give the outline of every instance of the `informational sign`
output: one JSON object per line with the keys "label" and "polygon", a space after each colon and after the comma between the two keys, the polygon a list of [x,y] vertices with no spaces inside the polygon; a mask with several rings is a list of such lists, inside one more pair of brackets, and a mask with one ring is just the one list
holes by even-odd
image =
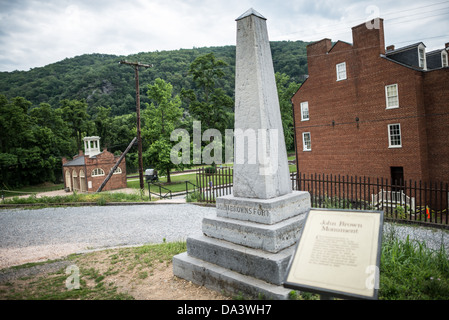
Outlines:
{"label": "informational sign", "polygon": [[325,296],[354,299],[377,299],[379,278],[379,270],[383,223],[383,211],[361,211],[345,210],[311,209],[308,215],[294,254],[290,262],[285,282],[284,287],[302,291],[318,293]]}

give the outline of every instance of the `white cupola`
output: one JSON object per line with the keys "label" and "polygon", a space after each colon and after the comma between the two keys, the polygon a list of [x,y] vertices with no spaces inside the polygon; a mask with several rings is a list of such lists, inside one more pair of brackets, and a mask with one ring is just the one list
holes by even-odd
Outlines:
{"label": "white cupola", "polygon": [[96,155],[101,153],[100,148],[100,137],[96,136],[91,136],[93,137],[86,137],[82,140],[84,140],[84,143],[85,155],[92,157]]}

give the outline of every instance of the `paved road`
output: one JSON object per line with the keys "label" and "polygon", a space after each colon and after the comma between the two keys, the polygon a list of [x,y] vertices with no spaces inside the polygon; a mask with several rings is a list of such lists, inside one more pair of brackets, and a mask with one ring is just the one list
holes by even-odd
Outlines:
{"label": "paved road", "polygon": [[25,260],[29,261],[50,259],[90,249],[99,249],[108,247],[141,245],[151,243],[169,242],[187,239],[191,235],[201,233],[201,222],[204,216],[215,212],[215,208],[198,206],[190,204],[156,204],[152,205],[118,206],[88,207],[47,208],[36,210],[0,210],[0,268]]}

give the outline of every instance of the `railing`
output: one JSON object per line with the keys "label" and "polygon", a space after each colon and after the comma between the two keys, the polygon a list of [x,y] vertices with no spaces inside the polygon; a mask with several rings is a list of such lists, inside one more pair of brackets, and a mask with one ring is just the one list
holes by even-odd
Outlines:
{"label": "railing", "polygon": [[[150,183],[149,181],[148,185],[149,193],[149,198],[151,202],[151,194],[159,196],[160,199],[172,199],[172,191],[169,189],[168,189],[157,183]],[[154,193],[156,192],[151,191],[151,184],[159,187],[159,193]],[[165,190],[165,193],[163,194],[162,190]]]}
{"label": "railing", "polygon": [[194,193],[199,189],[198,186],[194,184],[189,181],[185,181],[186,191],[186,196],[188,196],[189,195],[189,185],[193,186],[193,191],[190,192],[190,193]]}
{"label": "railing", "polygon": [[37,195],[37,192],[23,192],[8,190],[2,190],[4,189],[0,190],[0,197],[2,202],[4,202],[5,196],[6,193],[9,197],[10,194],[17,194],[17,196],[24,196],[29,195],[27,196]]}
{"label": "railing", "polygon": [[399,205],[403,205],[407,206],[411,208],[416,208],[415,202],[415,198],[407,195],[402,191],[391,191],[381,190],[379,194],[372,194],[372,206],[378,209],[387,206],[394,208]]}

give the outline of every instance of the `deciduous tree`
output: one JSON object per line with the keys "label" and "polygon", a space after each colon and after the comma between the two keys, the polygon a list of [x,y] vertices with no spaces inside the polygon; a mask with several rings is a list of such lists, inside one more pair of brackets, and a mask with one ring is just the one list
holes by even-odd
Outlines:
{"label": "deciduous tree", "polygon": [[145,151],[143,155],[145,164],[152,166],[158,170],[166,173],[167,177],[167,182],[171,182],[170,175],[170,171],[175,168],[182,169],[183,164],[176,165],[170,161],[170,153],[174,143],[170,141],[170,136],[172,131],[178,128],[181,124],[183,113],[181,106],[181,101],[178,95],[174,96],[172,95],[173,88],[171,84],[159,78],[155,80],[153,85],[147,85],[147,96],[152,101],[151,104],[147,104],[146,108],[142,113],[142,119],[143,123],[141,132]]}

